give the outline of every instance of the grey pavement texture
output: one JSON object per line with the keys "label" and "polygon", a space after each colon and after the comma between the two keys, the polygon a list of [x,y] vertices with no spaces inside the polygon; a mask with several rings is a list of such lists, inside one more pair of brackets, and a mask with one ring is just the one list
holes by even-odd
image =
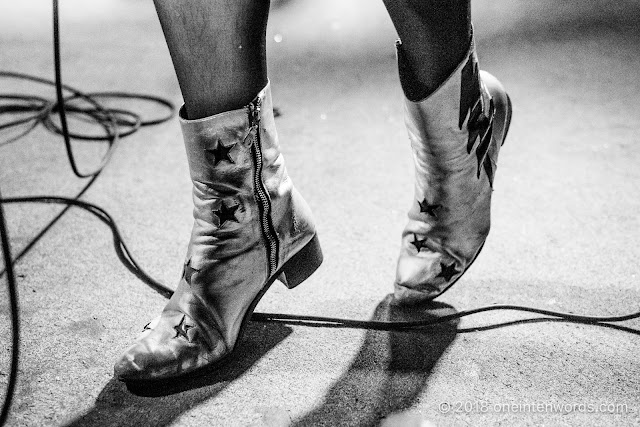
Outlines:
{"label": "grey pavement texture", "polygon": [[[113,378],[112,362],[166,302],[123,267],[115,254],[109,229],[85,211],[70,209],[16,265],[21,300],[23,333],[19,385],[9,425],[146,425],[150,426],[419,425],[530,425],[571,426],[640,425],[640,320],[624,323],[627,329],[549,321],[507,323],[537,316],[495,311],[424,331],[396,333],[251,323],[237,358],[225,368],[158,398],[128,388]],[[478,261],[452,289],[440,298],[439,314],[499,303],[518,304],[576,313],[612,315],[637,311],[639,299],[640,161],[640,4],[636,1],[476,0],[473,14],[481,67],[495,74],[507,88],[516,107],[510,135],[503,149],[495,184],[492,232]],[[404,126],[393,44],[396,35],[380,1],[294,1],[274,3],[268,31],[269,67],[275,103],[283,114],[276,122],[291,177],[314,210],[326,262],[306,283],[292,291],[273,285],[256,310],[365,319],[394,317],[384,300],[392,288],[400,236],[412,198],[412,160]],[[191,225],[190,184],[178,122],[174,120],[127,137],[102,175],[83,197],[113,214],[140,265],[171,287],[177,283]],[[166,96],[179,104],[181,97],[152,3],[132,0],[61,1],[64,81],[85,91],[126,90]],[[73,196],[87,183],[71,175],[60,139],[40,128],[18,143],[0,148],[0,183],[4,196],[51,194]],[[0,16],[0,69],[52,77],[50,5],[45,1],[32,0],[2,4]],[[24,248],[62,208],[51,206],[9,206],[7,212],[14,252]],[[496,404],[625,405],[625,413],[585,413],[582,409],[539,412],[496,410]],[[7,383],[9,332],[7,298],[0,299],[0,383]],[[49,89],[2,79],[1,92],[30,92],[53,96]],[[81,164],[94,165],[101,147],[79,147]],[[442,402],[453,405],[447,414],[438,409]]]}

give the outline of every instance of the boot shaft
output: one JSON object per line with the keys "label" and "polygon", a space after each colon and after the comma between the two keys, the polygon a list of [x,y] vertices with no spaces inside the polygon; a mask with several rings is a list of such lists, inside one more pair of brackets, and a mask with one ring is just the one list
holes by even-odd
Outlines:
{"label": "boot shaft", "polygon": [[225,112],[201,119],[190,120],[185,117],[184,106],[180,111],[180,119],[192,181],[206,184],[212,187],[220,186],[223,190],[228,182],[252,184],[244,179],[249,179],[255,166],[251,148],[259,139],[263,166],[267,175],[280,173],[280,168],[277,164],[280,153],[278,140],[273,113],[270,84],[267,84],[249,105],[242,108]]}
{"label": "boot shaft", "polygon": [[222,259],[237,255],[256,246],[265,245],[267,257],[267,276],[272,275],[289,257],[292,250],[309,241],[315,232],[308,206],[298,194],[288,176],[279,144],[274,119],[270,86],[268,83],[249,105],[239,109],[226,112],[202,119],[190,120],[184,118],[184,110],[181,110],[181,121],[191,178],[193,182],[194,217],[195,221],[187,261],[197,270],[216,259]]}

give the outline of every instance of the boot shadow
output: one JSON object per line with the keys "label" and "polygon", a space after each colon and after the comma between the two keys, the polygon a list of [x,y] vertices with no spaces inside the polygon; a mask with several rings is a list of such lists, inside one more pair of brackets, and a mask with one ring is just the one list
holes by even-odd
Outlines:
{"label": "boot shadow", "polygon": [[100,393],[93,407],[85,414],[66,424],[68,426],[120,426],[124,425],[147,426],[162,426],[169,425],[184,412],[220,393],[226,386],[249,370],[255,363],[292,333],[292,328],[279,324],[270,324],[250,322],[233,359],[216,369],[185,379],[178,379],[167,383],[126,384],[114,378],[109,381]]}
{"label": "boot shadow", "polygon": [[[457,320],[441,325],[422,329],[402,331],[367,331],[362,347],[349,368],[331,388],[320,405],[302,418],[294,422],[293,426],[338,425],[361,426],[377,425],[390,414],[409,409],[415,402],[425,387],[435,365],[456,336]],[[392,295],[388,295],[376,308],[372,320],[395,321],[427,320],[455,313],[455,309],[447,304],[436,302],[413,307],[402,307],[394,304]]]}

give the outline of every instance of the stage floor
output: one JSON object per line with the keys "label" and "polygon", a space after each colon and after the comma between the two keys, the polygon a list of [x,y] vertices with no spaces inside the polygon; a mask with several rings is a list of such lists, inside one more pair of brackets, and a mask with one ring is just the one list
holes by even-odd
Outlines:
{"label": "stage floor", "polygon": [[[113,362],[166,302],[119,263],[108,227],[83,210],[69,209],[17,263],[23,332],[19,385],[8,425],[273,426],[298,425],[413,425],[406,419],[427,420],[438,426],[477,425],[544,425],[565,426],[640,425],[640,320],[625,323],[626,329],[551,321],[509,322],[537,317],[510,312],[481,314],[443,327],[416,332],[393,333],[252,322],[237,360],[221,371],[162,397],[141,396],[113,378]],[[596,315],[626,314],[638,310],[640,238],[640,78],[640,5],[635,1],[475,0],[474,21],[481,67],[496,75],[508,89],[514,104],[513,125],[501,155],[495,186],[491,236],[473,267],[440,301],[456,311],[500,303]],[[401,233],[413,195],[412,158],[404,126],[394,51],[395,33],[381,3],[369,0],[331,1],[299,0],[273,3],[268,35],[269,67],[280,139],[290,175],[314,211],[326,258],[320,270],[295,291],[273,285],[256,310],[365,319],[385,316],[384,298],[392,289]],[[81,198],[104,207],[116,220],[137,261],[151,274],[172,287],[177,283],[191,227],[190,184],[179,125],[176,119],[126,138],[103,173]],[[132,0],[64,0],[61,13],[64,82],[86,91],[123,90],[166,96],[179,105],[182,99],[152,3]],[[18,142],[0,148],[0,185],[4,196],[53,194],[73,197],[88,183],[71,175],[61,139],[40,128]],[[0,20],[0,69],[53,78],[50,5],[33,0],[4,5]],[[7,206],[8,223],[14,252],[20,253],[61,210],[58,206]],[[6,297],[0,301],[0,384],[7,382],[10,331]],[[2,93],[30,91],[52,97],[51,90],[2,79]],[[626,413],[589,413],[587,405],[626,405]],[[95,148],[80,151],[81,165],[95,165]],[[540,403],[555,406],[541,411],[525,408]]]}

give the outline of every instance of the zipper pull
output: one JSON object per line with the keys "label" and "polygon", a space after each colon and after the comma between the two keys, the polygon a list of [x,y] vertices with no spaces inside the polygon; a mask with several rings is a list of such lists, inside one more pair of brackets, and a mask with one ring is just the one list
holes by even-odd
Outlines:
{"label": "zipper pull", "polygon": [[261,104],[261,98],[258,97],[256,100],[248,105],[249,113],[249,131],[245,139],[244,143],[250,138],[251,140],[248,145],[250,145],[255,142],[258,136],[260,122]]}
{"label": "zipper pull", "polygon": [[250,112],[250,116],[249,119],[251,128],[257,128],[259,125],[260,120],[261,104],[261,98],[258,97],[254,102],[249,105]]}

